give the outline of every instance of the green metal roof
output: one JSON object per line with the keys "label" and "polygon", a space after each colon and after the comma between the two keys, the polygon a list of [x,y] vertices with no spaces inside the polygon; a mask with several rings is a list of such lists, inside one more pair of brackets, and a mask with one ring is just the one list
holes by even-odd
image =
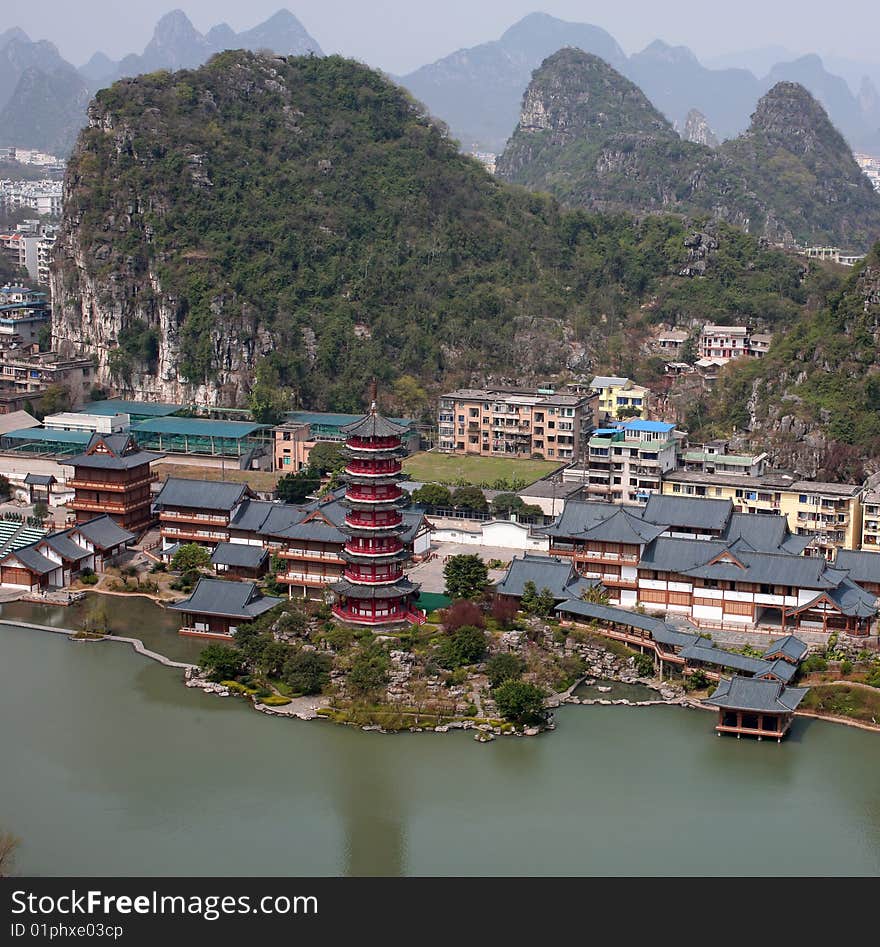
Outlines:
{"label": "green metal roof", "polygon": [[175,413],[185,406],[180,404],[131,401],[122,399],[106,399],[89,403],[78,409],[78,413],[91,414],[105,416],[122,413],[134,416],[149,417],[164,417]]}
{"label": "green metal roof", "polygon": [[158,417],[132,424],[131,431],[136,432],[193,437],[220,438],[239,440],[246,438],[267,427],[267,425],[245,422],[216,420],[197,418]]}
{"label": "green metal roof", "polygon": [[[324,412],[293,411],[288,413],[285,417],[286,422],[299,423],[306,423],[317,426],[332,427],[341,427],[354,422],[362,418],[364,414],[351,414]],[[411,419],[389,418],[393,422],[409,427],[414,423]]]}
{"label": "green metal roof", "polygon": [[86,446],[94,433],[87,431],[75,431],[53,430],[41,428],[30,428],[28,429],[19,429],[2,434],[2,438],[23,441],[39,441],[53,443],[60,443]]}

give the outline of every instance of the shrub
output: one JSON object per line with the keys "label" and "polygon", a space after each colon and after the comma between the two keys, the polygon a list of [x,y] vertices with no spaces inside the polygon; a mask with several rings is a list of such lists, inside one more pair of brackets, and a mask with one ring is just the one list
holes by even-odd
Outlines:
{"label": "shrub", "polygon": [[503,717],[516,723],[527,725],[544,723],[548,714],[543,704],[544,694],[539,687],[525,682],[513,680],[507,680],[498,686],[492,693],[499,711]]}
{"label": "shrub", "polygon": [[848,659],[844,659],[842,663],[840,668],[842,676],[847,676],[852,673],[853,667],[852,661]]}
{"label": "shrub", "polygon": [[634,657],[634,663],[636,671],[640,677],[649,677],[654,675],[654,662],[650,655],[641,653],[637,653]]}
{"label": "shrub", "polygon": [[261,704],[272,707],[288,705],[291,701],[291,698],[278,695],[271,695],[261,700]]}
{"label": "shrub", "polygon": [[172,558],[171,565],[174,570],[184,573],[196,572],[200,569],[209,568],[211,555],[207,549],[195,543],[188,543],[180,546]]}
{"label": "shrub", "polygon": [[826,671],[828,666],[826,658],[822,655],[818,654],[811,654],[801,663],[801,673],[806,674]]}
{"label": "shrub", "polygon": [[520,657],[510,652],[502,652],[492,656],[486,664],[486,671],[491,688],[495,688],[507,680],[518,680],[526,666]]}
{"label": "shrub", "polygon": [[243,671],[243,655],[239,649],[217,644],[213,644],[206,647],[200,654],[198,663],[201,668],[208,672],[209,678],[213,681],[229,680],[238,676]]}
{"label": "shrub", "polygon": [[483,630],[474,626],[462,626],[447,636],[441,645],[439,657],[440,664],[447,669],[452,669],[476,663],[482,658],[486,650],[486,636]]}
{"label": "shrub", "polygon": [[701,669],[697,669],[690,675],[684,677],[684,686],[686,691],[694,691],[704,689],[708,687],[710,682],[707,676]]}
{"label": "shrub", "polygon": [[355,657],[348,675],[348,684],[353,691],[362,695],[378,689],[386,684],[389,659],[387,654],[379,643],[371,641],[366,644],[362,644]]}
{"label": "shrub", "polygon": [[450,633],[466,625],[483,628],[485,623],[482,611],[478,605],[468,599],[463,599],[453,602],[442,614],[442,621],[445,630]]}
{"label": "shrub", "polygon": [[85,572],[80,575],[80,580],[84,585],[93,586],[97,584],[99,580],[98,575],[93,572]]}
{"label": "shrub", "polygon": [[318,694],[329,680],[329,673],[332,663],[330,656],[313,651],[301,650],[292,655],[284,665],[282,676],[285,683],[293,690],[305,695]]}

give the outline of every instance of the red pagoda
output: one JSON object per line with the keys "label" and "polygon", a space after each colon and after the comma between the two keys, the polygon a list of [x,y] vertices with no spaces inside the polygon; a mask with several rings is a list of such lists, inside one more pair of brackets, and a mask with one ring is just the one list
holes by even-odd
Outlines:
{"label": "red pagoda", "polygon": [[400,486],[401,458],[405,452],[401,438],[405,428],[379,415],[374,400],[369,414],[341,429],[346,436],[346,491],[344,502],[349,509],[341,529],[348,537],[341,554],[346,564],[342,580],[330,586],[336,597],[332,612],[338,620],[350,625],[386,627],[419,622],[422,617],[414,611],[411,602],[419,587],[406,578],[403,567],[410,555],[400,538],[405,529],[401,510],[406,505],[406,495]]}

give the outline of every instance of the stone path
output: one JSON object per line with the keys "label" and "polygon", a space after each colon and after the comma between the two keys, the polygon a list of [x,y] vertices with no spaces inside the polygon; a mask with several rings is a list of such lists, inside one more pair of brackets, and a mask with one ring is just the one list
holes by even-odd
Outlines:
{"label": "stone path", "polygon": [[[74,639],[86,641],[116,641],[130,644],[136,652],[167,667],[183,669],[194,668],[198,666],[188,663],[175,661],[165,656],[146,648],[139,639],[112,635],[107,635],[102,638],[92,639]],[[31,623],[15,620],[8,620],[0,619],[0,625],[5,625],[25,628],[64,635],[68,637],[74,636],[76,632],[71,629]]]}

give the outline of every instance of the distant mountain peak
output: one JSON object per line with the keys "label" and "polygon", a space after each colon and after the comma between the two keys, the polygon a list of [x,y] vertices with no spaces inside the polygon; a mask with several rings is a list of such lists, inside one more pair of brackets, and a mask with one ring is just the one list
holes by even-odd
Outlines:
{"label": "distant mountain peak", "polygon": [[793,153],[802,154],[814,148],[819,140],[845,152],[850,152],[846,142],[831,122],[825,110],[802,84],[795,82],[784,81],[777,83],[759,100],[747,134],[763,133],[780,145]]}
{"label": "distant mountain peak", "polygon": [[15,26],[6,30],[0,34],[0,48],[4,47],[8,42],[16,41],[30,44],[31,40],[27,33],[19,27]]}
{"label": "distant mountain peak", "polygon": [[657,39],[647,46],[640,55],[644,57],[649,57],[671,63],[685,63],[699,65],[699,61],[693,52],[686,46],[673,46],[661,40]]}
{"label": "distant mountain peak", "polygon": [[704,114],[696,109],[691,109],[687,114],[682,136],[684,140],[714,148],[718,146],[718,139],[712,130]]}

